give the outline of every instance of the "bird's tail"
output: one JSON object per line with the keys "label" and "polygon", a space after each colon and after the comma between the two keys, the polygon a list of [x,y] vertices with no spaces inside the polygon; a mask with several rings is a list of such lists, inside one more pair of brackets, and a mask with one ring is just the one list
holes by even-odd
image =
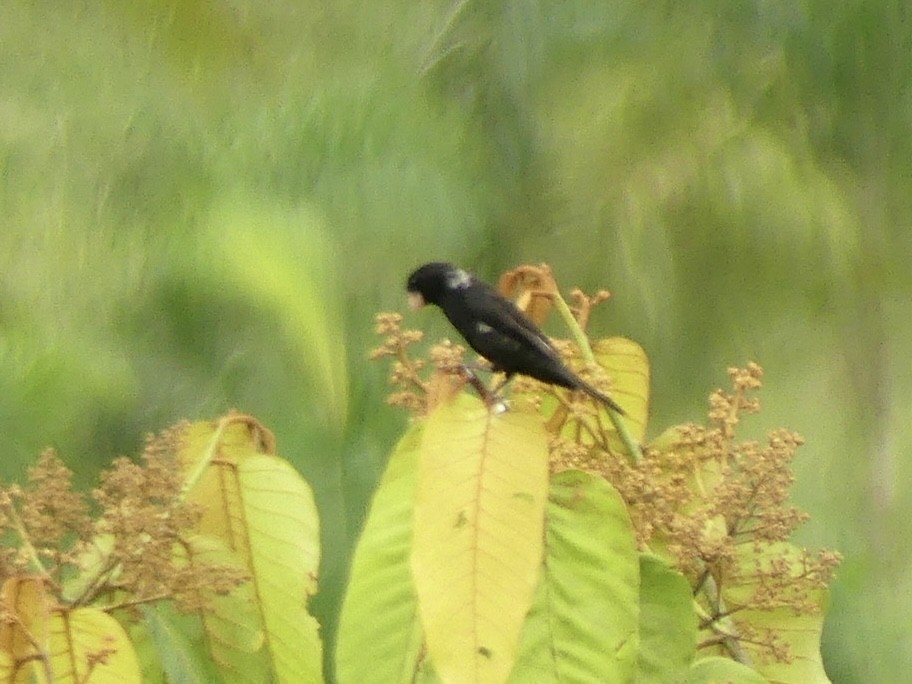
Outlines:
{"label": "bird's tail", "polygon": [[599,390],[580,379],[579,382],[579,389],[585,392],[592,397],[600,401],[619,414],[626,416],[626,412],[611,398]]}

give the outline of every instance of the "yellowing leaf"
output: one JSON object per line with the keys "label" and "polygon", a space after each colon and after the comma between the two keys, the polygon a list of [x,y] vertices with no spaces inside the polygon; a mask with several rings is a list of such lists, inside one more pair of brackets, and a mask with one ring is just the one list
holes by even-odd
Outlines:
{"label": "yellowing leaf", "polygon": [[641,442],[645,435],[648,416],[648,404],[650,388],[650,367],[645,351],[634,341],[620,337],[599,339],[591,344],[598,365],[604,369],[612,382],[610,395],[628,413],[624,419],[633,437],[637,442]]}
{"label": "yellowing leaf", "polygon": [[315,593],[319,559],[319,539],[317,511],[310,489],[298,473],[286,462],[266,456],[252,456],[239,464],[237,473],[243,506],[242,510],[249,534],[250,569],[260,603],[267,643],[273,658],[277,681],[283,684],[305,684],[309,682],[322,682],[322,648],[317,621],[306,611],[310,596]]}
{"label": "yellowing leaf", "polygon": [[476,398],[464,393],[453,402],[440,406],[428,417],[422,440],[415,513],[412,567],[429,654],[435,671],[444,682],[505,682],[515,662],[521,625],[529,609],[540,570],[543,548],[543,522],[548,480],[547,436],[538,414],[519,410],[494,415]]}
{"label": "yellowing leaf", "polygon": [[0,650],[0,682],[4,682],[4,683],[12,681],[13,675],[13,662],[11,656],[5,651]]}
{"label": "yellowing leaf", "polygon": [[51,663],[55,684],[138,684],[142,682],[142,676],[132,643],[122,627],[114,618],[102,611],[91,608],[80,608],[70,611],[56,611],[51,621],[50,652],[52,656]]}
{"label": "yellowing leaf", "polygon": [[269,454],[273,448],[271,434],[250,417],[229,416],[215,423],[200,423],[188,427],[186,446],[180,454],[189,476],[187,499],[206,508],[200,523],[200,532],[220,539],[240,556],[250,574],[257,599],[265,640],[277,681],[299,684],[321,681],[322,650],[317,623],[307,611],[308,599],[315,593],[319,558],[319,521],[311,490],[299,473],[286,462]]}
{"label": "yellowing leaf", "polygon": [[2,589],[2,596],[11,618],[0,626],[0,648],[8,658],[9,674],[3,681],[33,681],[63,684],[128,684],[141,682],[141,674],[132,644],[120,624],[108,614],[92,608],[62,609],[53,604],[47,594],[43,580],[32,577],[6,579]]}
{"label": "yellowing leaf", "polygon": [[50,607],[44,581],[34,577],[13,577],[4,581],[0,594],[5,610],[9,612],[9,619],[0,622],[0,649],[10,656],[14,679],[9,681],[21,682],[29,680],[29,673],[34,672],[34,668],[45,663],[40,657],[49,652],[50,618]]}
{"label": "yellowing leaf", "polygon": [[[576,412],[564,403],[550,397],[545,397],[541,404],[543,415],[548,416],[547,423],[549,431],[585,446],[598,445],[603,448],[606,439],[610,451],[619,454],[626,454],[635,461],[641,457],[639,446],[646,432],[648,413],[649,383],[649,363],[644,351],[633,341],[620,337],[599,340],[592,343],[593,359],[611,382],[609,388],[593,383],[612,397],[627,413],[623,416],[608,413],[608,409],[599,402],[594,403],[600,408],[597,414]],[[578,361],[573,367],[588,381],[586,370]]]}

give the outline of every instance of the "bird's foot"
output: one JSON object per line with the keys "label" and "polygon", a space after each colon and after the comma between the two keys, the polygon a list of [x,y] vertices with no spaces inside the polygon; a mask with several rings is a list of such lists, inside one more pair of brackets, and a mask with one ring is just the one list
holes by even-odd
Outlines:
{"label": "bird's foot", "polygon": [[509,406],[507,400],[499,397],[495,397],[495,403],[489,404],[489,408],[494,415],[500,415],[507,412],[509,410]]}

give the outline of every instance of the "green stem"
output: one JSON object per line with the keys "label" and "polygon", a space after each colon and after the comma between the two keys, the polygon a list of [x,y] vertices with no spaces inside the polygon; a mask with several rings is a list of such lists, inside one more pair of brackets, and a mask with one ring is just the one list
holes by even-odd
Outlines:
{"label": "green stem", "polygon": [[[709,627],[720,636],[724,645],[735,660],[747,666],[752,667],[752,659],[742,646],[737,628],[730,617],[718,617],[710,621]],[[717,615],[724,615],[726,611],[726,606],[714,578],[711,574],[707,574],[703,586],[703,590]]]}
{"label": "green stem", "polygon": [[2,507],[10,520],[20,539],[23,548],[29,561],[30,570],[31,570],[45,578],[50,579],[50,575],[42,563],[37,551],[31,542],[13,501],[9,495],[4,493],[2,500]]}
{"label": "green stem", "polygon": [[[591,346],[587,337],[564,299],[556,290],[552,299],[556,306],[559,313],[570,331],[572,336],[580,351],[586,365],[590,367],[597,365]],[[609,407],[606,407],[610,419],[634,464],[640,463],[643,457],[641,448],[632,435],[623,416]]]}

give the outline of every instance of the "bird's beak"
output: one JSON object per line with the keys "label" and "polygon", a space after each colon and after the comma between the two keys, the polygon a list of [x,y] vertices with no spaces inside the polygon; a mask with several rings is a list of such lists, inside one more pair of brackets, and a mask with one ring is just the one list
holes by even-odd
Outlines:
{"label": "bird's beak", "polygon": [[407,296],[409,307],[413,310],[419,309],[425,305],[424,297],[418,292],[408,292]]}

